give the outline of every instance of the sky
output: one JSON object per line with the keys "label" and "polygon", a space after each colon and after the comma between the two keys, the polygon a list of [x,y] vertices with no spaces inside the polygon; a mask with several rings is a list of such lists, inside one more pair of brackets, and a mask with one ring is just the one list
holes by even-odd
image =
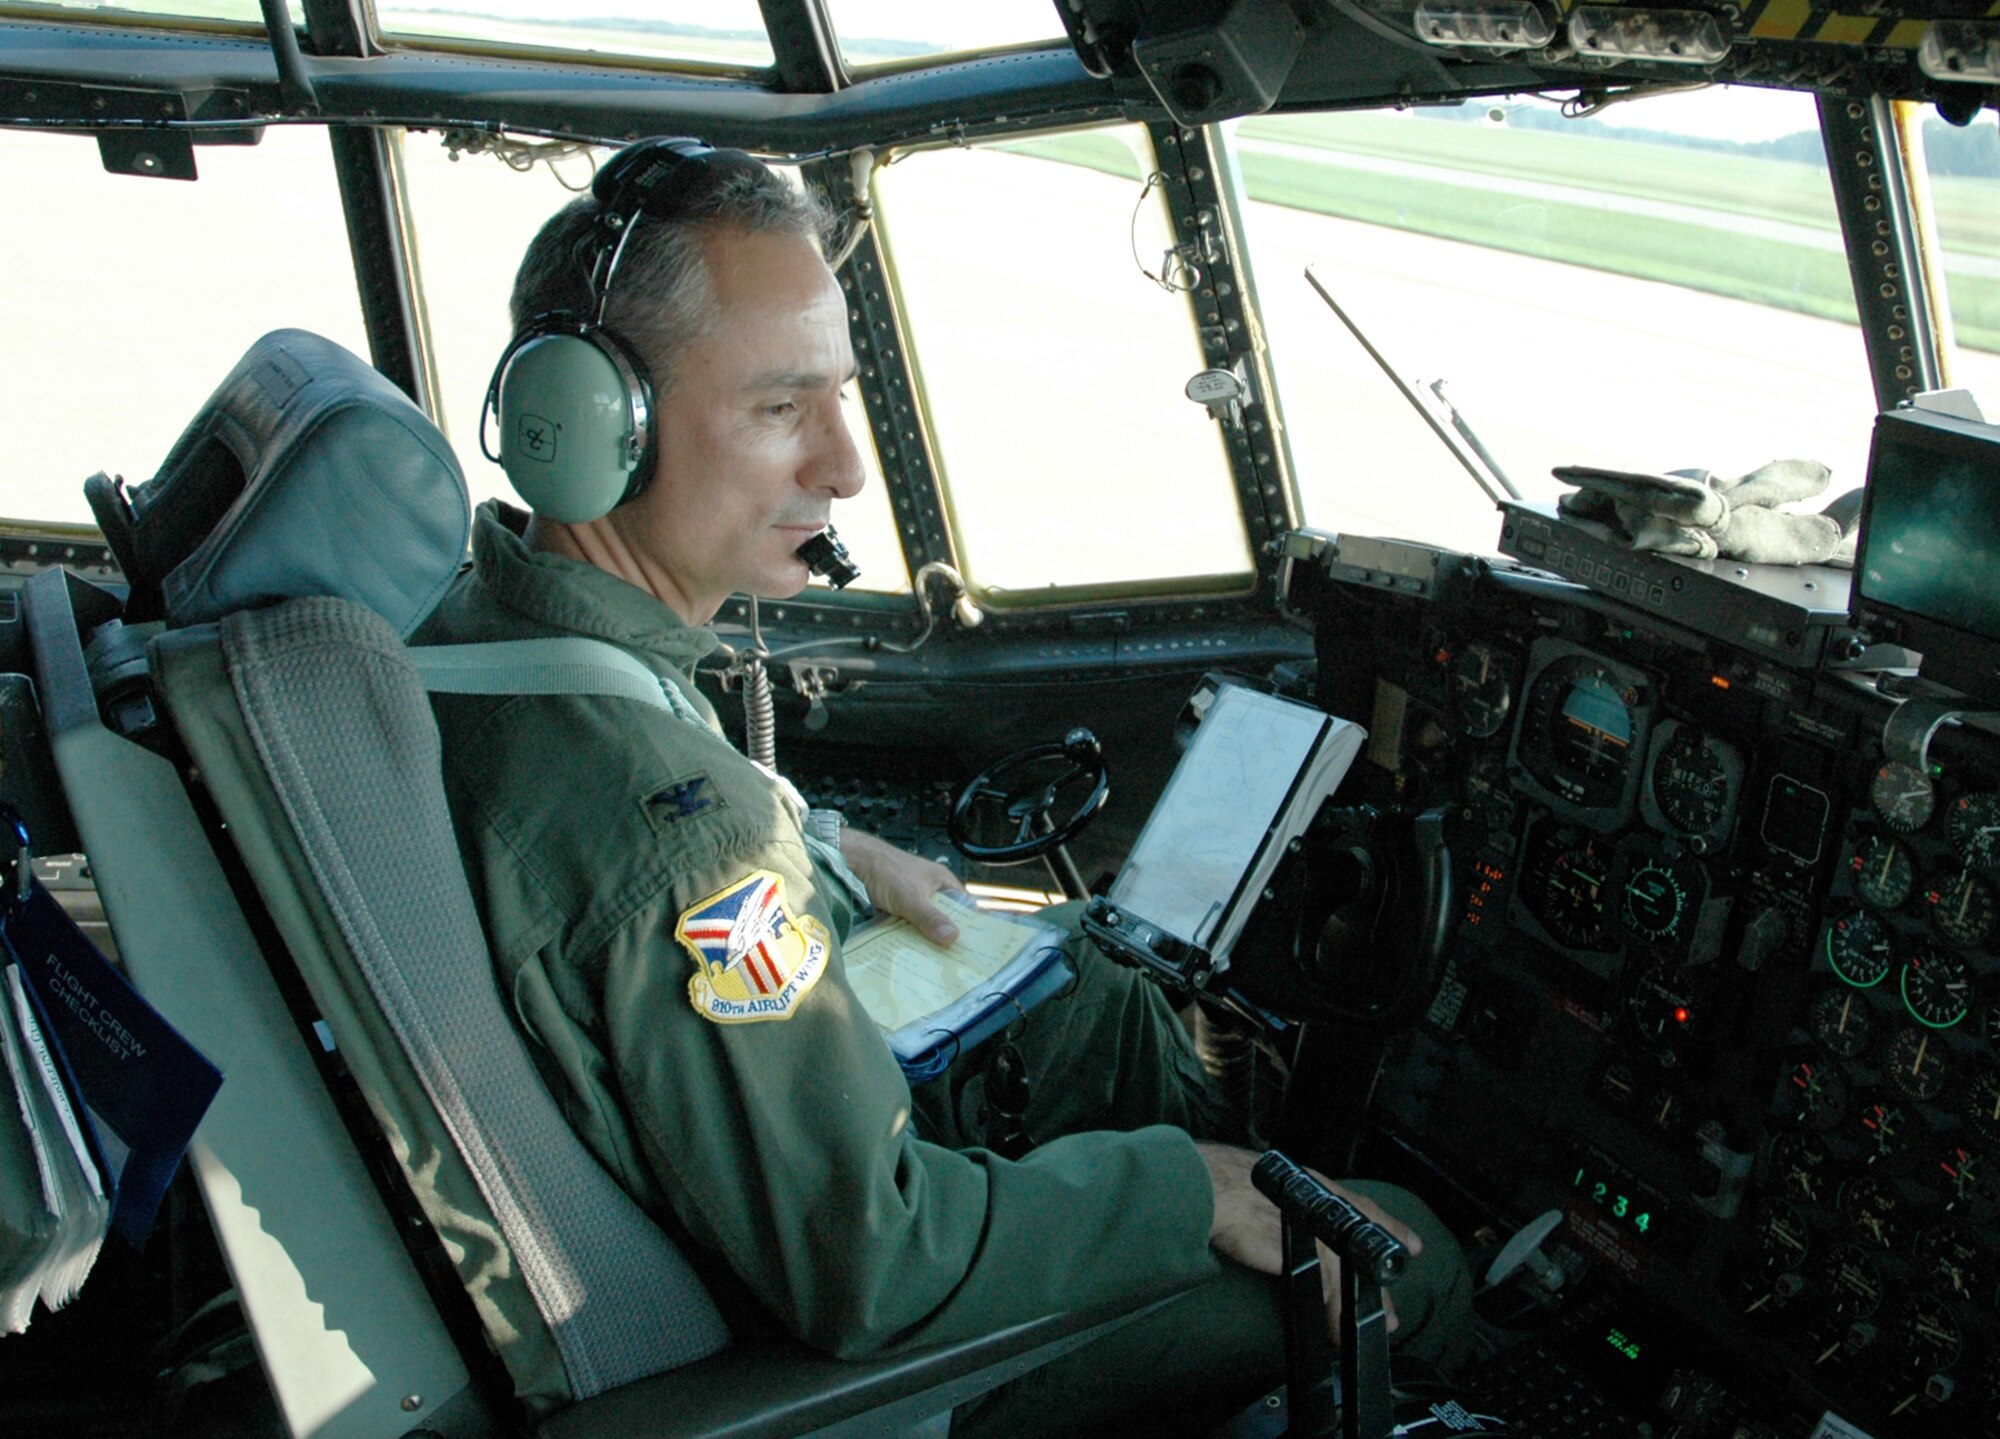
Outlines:
{"label": "sky", "polygon": [[1818,131],[1817,110],[1810,94],[1742,86],[1712,86],[1699,91],[1651,97],[1644,100],[1609,106],[1594,118],[1608,126],[1660,130],[1748,142],[1771,139],[1804,130]]}
{"label": "sky", "polygon": [[[956,0],[828,0],[837,32],[859,37],[933,41],[947,49],[1058,38],[1063,32],[1051,0]],[[756,0],[404,0],[397,8],[459,11],[517,19],[564,19],[610,17],[700,25],[711,29],[763,29],[763,20]]]}

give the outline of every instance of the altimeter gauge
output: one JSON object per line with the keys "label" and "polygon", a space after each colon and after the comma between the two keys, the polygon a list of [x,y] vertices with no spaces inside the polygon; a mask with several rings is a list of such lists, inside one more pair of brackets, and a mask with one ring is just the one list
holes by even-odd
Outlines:
{"label": "altimeter gauge", "polygon": [[1676,720],[1662,720],[1656,729],[1641,796],[1643,817],[1656,829],[1681,837],[1698,854],[1711,852],[1727,842],[1746,772],[1742,754],[1732,743]]}

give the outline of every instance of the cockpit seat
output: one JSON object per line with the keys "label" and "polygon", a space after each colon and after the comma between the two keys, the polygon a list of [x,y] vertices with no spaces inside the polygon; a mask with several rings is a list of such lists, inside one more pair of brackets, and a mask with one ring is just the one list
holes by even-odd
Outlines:
{"label": "cockpit seat", "polygon": [[[31,580],[23,600],[58,764],[121,951],[140,988],[224,1068],[226,1081],[192,1159],[286,1421],[295,1434],[487,1433],[517,1417],[561,1436],[943,1432],[952,1406],[1143,1313],[1057,1315],[962,1345],[875,1362],[838,1362],[789,1343],[737,1345],[675,1243],[612,1181],[563,1119],[501,997],[450,827],[425,683],[404,642],[463,562],[468,524],[464,481],[442,435],[382,376],[335,344],[300,331],[278,331],[255,344],[179,441],[159,477],[128,496],[100,476],[89,492],[133,588],[127,606],[59,571]],[[104,726],[84,650],[119,628],[148,624],[153,688],[188,759],[189,788],[170,761]],[[328,1065],[352,1075],[417,1215],[380,1204],[283,996],[302,989]],[[478,1320],[469,1344],[423,1272],[440,1245]],[[480,1344],[497,1354],[514,1401],[494,1404]],[[228,833],[221,864],[203,839],[196,806]],[[256,898],[239,910],[226,868],[237,864]],[[424,1228],[411,1255],[396,1230]]]}

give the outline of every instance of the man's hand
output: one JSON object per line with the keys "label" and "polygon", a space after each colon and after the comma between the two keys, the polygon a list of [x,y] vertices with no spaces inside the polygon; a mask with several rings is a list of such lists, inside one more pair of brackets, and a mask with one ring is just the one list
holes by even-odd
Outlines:
{"label": "man's hand", "polygon": [[919,858],[872,835],[847,826],[841,833],[841,855],[868,888],[870,897],[877,909],[909,921],[934,942],[946,946],[958,938],[958,927],[933,903],[933,896],[944,891],[964,891],[961,882],[948,868],[935,862]]}
{"label": "man's hand", "polygon": [[[1254,1187],[1251,1174],[1257,1156],[1246,1150],[1207,1142],[1195,1143],[1208,1168],[1215,1200],[1210,1244],[1222,1255],[1257,1271],[1273,1275],[1281,1274],[1283,1256],[1281,1218],[1275,1205]],[[1345,1190],[1313,1171],[1313,1177],[1353,1205],[1406,1246],[1414,1258],[1423,1246],[1413,1231],[1384,1212],[1376,1203]],[[1318,1246],[1329,1336],[1338,1343],[1341,1305],[1338,1260],[1323,1244]],[[1398,1326],[1391,1294],[1385,1290],[1384,1298],[1389,1330]]]}

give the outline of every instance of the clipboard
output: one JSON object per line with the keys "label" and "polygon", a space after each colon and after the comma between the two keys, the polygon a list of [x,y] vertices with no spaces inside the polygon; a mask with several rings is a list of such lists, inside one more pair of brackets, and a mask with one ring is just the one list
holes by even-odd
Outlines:
{"label": "clipboard", "polygon": [[855,928],[841,949],[849,985],[877,1025],[912,1086],[936,1078],[961,1054],[1025,1016],[1034,1006],[1067,988],[1073,979],[1060,928],[1034,918],[982,911],[969,898],[946,890],[933,898],[960,928],[959,938],[950,946],[935,945],[908,921],[889,916]]}

